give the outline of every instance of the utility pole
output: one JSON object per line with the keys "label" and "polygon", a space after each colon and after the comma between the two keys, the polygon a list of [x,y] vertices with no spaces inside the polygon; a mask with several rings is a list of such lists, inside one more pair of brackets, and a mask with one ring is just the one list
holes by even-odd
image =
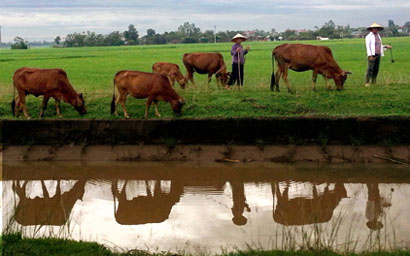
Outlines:
{"label": "utility pole", "polygon": [[216,45],[216,25],[214,25],[214,42]]}

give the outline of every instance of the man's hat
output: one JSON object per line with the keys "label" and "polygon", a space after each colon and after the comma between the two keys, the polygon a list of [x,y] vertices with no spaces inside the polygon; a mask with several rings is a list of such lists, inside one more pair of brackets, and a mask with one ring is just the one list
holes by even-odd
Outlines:
{"label": "man's hat", "polygon": [[369,32],[372,28],[376,28],[380,30],[380,31],[384,29],[382,26],[376,23],[374,23],[367,28],[367,29]]}
{"label": "man's hat", "polygon": [[239,38],[244,40],[245,42],[247,39],[247,38],[239,33],[235,35],[231,40],[233,42],[237,39]]}

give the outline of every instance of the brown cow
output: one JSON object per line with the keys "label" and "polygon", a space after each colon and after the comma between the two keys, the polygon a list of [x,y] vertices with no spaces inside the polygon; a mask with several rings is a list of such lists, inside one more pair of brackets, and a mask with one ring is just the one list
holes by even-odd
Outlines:
{"label": "brown cow", "polygon": [[279,82],[281,75],[290,93],[292,92],[288,80],[288,69],[295,70],[293,71],[301,72],[309,70],[313,70],[313,81],[312,90],[317,91],[315,86],[317,78],[317,74],[321,74],[325,79],[328,89],[330,89],[330,85],[327,79],[333,79],[335,83],[337,90],[342,90],[343,86],[348,74],[352,72],[343,71],[335,61],[330,48],[323,46],[319,46],[300,44],[283,44],[276,47],[275,48],[272,53],[272,68],[274,65],[274,57],[278,65],[278,68],[276,72],[276,79],[275,76],[274,71],[272,71],[271,83],[270,87],[273,91],[276,84],[276,90],[279,91]]}
{"label": "brown cow", "polygon": [[226,68],[225,61],[224,63],[223,56],[219,53],[188,53],[183,55],[183,62],[185,66],[187,71],[186,80],[190,80],[194,85],[193,73],[196,72],[200,74],[208,74],[208,84],[210,83],[212,75],[216,74],[217,84],[222,83],[223,86],[225,86],[228,80],[230,73],[227,73]]}
{"label": "brown cow", "polygon": [[[179,96],[171,86],[167,77],[162,75],[137,71],[119,71],[114,78],[114,86],[113,97],[111,107],[111,114],[118,115],[116,107],[117,104],[121,104],[125,118],[130,118],[125,107],[126,98],[128,94],[135,98],[140,99],[147,98],[146,104],[145,117],[148,117],[148,111],[152,102],[154,103],[156,116],[160,116],[157,105],[158,101],[170,102],[172,108],[175,114],[180,114],[182,107],[185,103],[183,99]],[[119,94],[115,99],[115,86],[117,87]]]}
{"label": "brown cow", "polygon": [[154,73],[164,75],[168,77],[172,86],[174,87],[175,81],[176,79],[182,89],[184,89],[186,84],[186,80],[184,76],[182,74],[178,65],[176,64],[164,62],[156,62],[152,67],[153,74]]}
{"label": "brown cow", "polygon": [[26,118],[30,119],[25,103],[25,97],[30,94],[37,96],[44,95],[43,99],[41,111],[39,116],[42,117],[46,109],[49,98],[54,98],[56,105],[56,113],[58,117],[62,117],[59,106],[61,100],[62,100],[70,104],[82,115],[86,113],[83,96],[81,93],[77,94],[70,83],[65,71],[61,69],[46,69],[28,68],[24,67],[19,69],[15,72],[13,77],[14,87],[18,94],[15,99],[13,95],[12,110],[13,115],[19,116],[20,110],[22,110]]}

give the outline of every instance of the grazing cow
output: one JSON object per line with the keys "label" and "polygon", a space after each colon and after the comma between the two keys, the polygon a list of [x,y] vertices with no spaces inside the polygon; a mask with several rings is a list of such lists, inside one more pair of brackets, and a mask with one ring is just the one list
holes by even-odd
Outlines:
{"label": "grazing cow", "polygon": [[[158,101],[162,101],[169,102],[175,114],[180,115],[182,107],[185,103],[183,99],[179,96],[171,86],[167,77],[162,75],[137,71],[127,71],[120,71],[115,75],[114,80],[113,97],[111,107],[111,114],[115,114],[118,115],[116,107],[117,104],[121,104],[125,118],[130,118],[125,107],[126,98],[128,94],[135,98],[140,99],[147,98],[146,104],[145,117],[148,117],[148,111],[153,101],[155,108],[155,112],[157,116],[160,116],[157,105]],[[117,87],[119,94],[115,99],[115,87]]]}
{"label": "grazing cow", "polygon": [[293,71],[301,72],[309,70],[313,70],[313,81],[312,90],[317,91],[315,86],[317,78],[317,74],[321,74],[325,79],[328,89],[330,89],[330,85],[327,79],[333,79],[335,83],[337,90],[342,90],[343,86],[348,74],[352,72],[343,71],[335,61],[330,48],[323,46],[317,46],[301,44],[282,44],[275,48],[272,53],[272,69],[274,65],[274,60],[275,58],[278,65],[275,78],[274,70],[272,70],[271,84],[270,87],[273,91],[276,84],[276,90],[279,91],[279,82],[281,75],[290,93],[292,92],[288,80],[288,69],[295,70]]}
{"label": "grazing cow", "polygon": [[176,79],[182,89],[184,89],[186,84],[186,80],[182,74],[178,65],[176,64],[164,62],[156,62],[152,67],[153,74],[154,73],[164,75],[168,77],[172,86],[174,87],[175,81]]}
{"label": "grazing cow", "polygon": [[190,80],[194,85],[193,73],[196,72],[200,74],[208,74],[208,84],[210,83],[212,75],[216,74],[215,75],[218,84],[221,83],[224,87],[228,80],[230,74],[226,70],[226,66],[224,62],[223,57],[220,53],[188,53],[183,55],[183,62],[185,66],[187,71],[186,80]]}
{"label": "grazing cow", "polygon": [[39,116],[42,117],[46,109],[49,98],[54,98],[56,105],[56,113],[58,117],[62,117],[59,106],[61,100],[62,100],[70,104],[82,115],[86,113],[83,96],[80,92],[79,95],[73,88],[68,79],[66,72],[61,69],[44,69],[28,68],[24,67],[16,70],[13,77],[14,87],[14,94],[17,89],[17,99],[14,95],[11,106],[13,115],[19,116],[20,110],[22,110],[26,118],[30,119],[25,103],[25,97],[30,94],[37,96],[43,95],[43,101],[41,111]]}

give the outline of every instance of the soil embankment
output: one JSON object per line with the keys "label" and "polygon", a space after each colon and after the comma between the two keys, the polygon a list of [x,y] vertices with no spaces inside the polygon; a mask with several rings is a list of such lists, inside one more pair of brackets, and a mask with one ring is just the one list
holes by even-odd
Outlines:
{"label": "soil embankment", "polygon": [[143,161],[176,160],[194,161],[199,160],[212,160],[224,158],[235,159],[242,161],[255,161],[291,162],[304,161],[327,162],[382,162],[394,160],[405,163],[410,162],[410,117],[335,118],[300,117],[298,118],[237,119],[180,119],[158,120],[31,120],[6,120],[0,121],[3,160],[139,160]]}

